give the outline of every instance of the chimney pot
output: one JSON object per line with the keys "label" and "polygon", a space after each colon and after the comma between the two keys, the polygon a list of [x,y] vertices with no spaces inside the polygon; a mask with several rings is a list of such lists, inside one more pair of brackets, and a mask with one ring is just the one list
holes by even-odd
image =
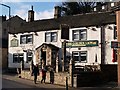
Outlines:
{"label": "chimney pot", "polygon": [[33,6],[31,7],[32,9],[33,12]]}

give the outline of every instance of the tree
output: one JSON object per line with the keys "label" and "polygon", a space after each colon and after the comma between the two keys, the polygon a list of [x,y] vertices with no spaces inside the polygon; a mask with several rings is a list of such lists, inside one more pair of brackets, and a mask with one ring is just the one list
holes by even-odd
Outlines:
{"label": "tree", "polygon": [[95,6],[95,2],[79,2],[75,1],[77,2],[62,2],[62,5],[60,6],[61,8],[62,16],[71,15],[79,14],[84,13],[88,13],[92,11],[94,6]]}

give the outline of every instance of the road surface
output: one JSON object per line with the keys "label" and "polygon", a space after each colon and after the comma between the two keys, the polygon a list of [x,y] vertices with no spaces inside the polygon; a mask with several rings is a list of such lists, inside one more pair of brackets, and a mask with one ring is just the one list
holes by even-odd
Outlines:
{"label": "road surface", "polygon": [[[52,84],[42,84],[39,82],[36,83],[38,84],[34,84],[34,82],[30,80],[20,79],[22,78],[16,78],[15,76],[11,76],[5,75],[2,77],[2,87],[3,89],[1,90],[67,90],[64,86],[60,86]],[[114,88],[110,87],[80,87],[78,88],[68,88],[68,90],[120,90],[120,88],[116,88],[112,87]]]}

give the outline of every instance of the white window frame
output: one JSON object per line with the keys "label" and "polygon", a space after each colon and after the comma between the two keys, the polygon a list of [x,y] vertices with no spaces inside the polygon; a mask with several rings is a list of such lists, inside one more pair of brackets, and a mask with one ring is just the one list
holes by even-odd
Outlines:
{"label": "white window frame", "polygon": [[57,32],[46,32],[45,35],[45,42],[57,42]]}
{"label": "white window frame", "polygon": [[21,36],[20,39],[21,39],[20,43],[22,44],[26,44],[26,36]]}
{"label": "white window frame", "polygon": [[[86,62],[87,60],[87,51],[81,51],[80,54],[81,57],[80,58],[80,62]],[[82,61],[81,59],[82,56],[86,56],[86,60]]]}
{"label": "white window frame", "polygon": [[[33,57],[33,53],[31,52],[27,52],[27,58],[26,62],[28,63],[28,62],[32,61]],[[31,58],[31,60],[27,59],[30,58]]]}
{"label": "white window frame", "polygon": [[[87,63],[87,51],[73,51],[72,54],[73,58],[75,57],[73,56],[78,56],[78,60],[75,60],[75,63],[81,62],[79,63]],[[82,61],[81,58],[82,56],[86,56],[86,60]],[[76,53],[76,55],[73,54]],[[83,55],[81,54],[84,53]],[[77,54],[78,54],[79,55],[77,55]]]}
{"label": "white window frame", "polygon": [[[87,30],[81,30],[80,33],[80,40],[86,40],[87,38]],[[81,37],[82,35],[86,37],[82,38]],[[83,32],[84,31],[86,32]]]}
{"label": "white window frame", "polygon": [[115,6],[115,3],[113,1],[111,4],[111,7]]}
{"label": "white window frame", "polygon": [[[87,29],[76,29],[78,30],[73,30],[72,33],[72,40],[74,41],[83,40],[87,40]],[[85,38],[80,37],[83,35],[85,35]],[[75,35],[78,35],[77,39],[76,37],[75,39]]]}
{"label": "white window frame", "polygon": [[[33,35],[32,34],[28,34],[28,35],[22,35],[20,36],[20,44],[32,44],[33,43]],[[28,39],[31,39],[29,42]],[[24,40],[25,40],[25,41]],[[23,41],[24,41],[24,42]]]}
{"label": "white window frame", "polygon": [[96,7],[95,9],[94,7],[94,11],[97,11]]}
{"label": "white window frame", "polygon": [[[13,56],[13,63],[20,63],[21,62],[20,57],[22,57],[24,61],[24,54],[22,53],[14,53]],[[14,57],[18,58],[17,59],[17,61],[14,61]],[[15,57],[15,55],[16,55],[16,56]]]}
{"label": "white window frame", "polygon": [[[32,44],[33,36],[32,35],[28,35],[27,38],[27,43]],[[30,40],[31,41],[28,40],[29,38]]]}
{"label": "white window frame", "polygon": [[[79,30],[74,30],[73,32],[73,36],[74,40],[79,40],[80,36],[79,34]],[[79,38],[74,38],[76,36]]]}
{"label": "white window frame", "polygon": [[51,40],[52,42],[56,42],[57,40],[57,34],[58,33],[55,32],[51,33]]}
{"label": "white window frame", "polygon": [[104,4],[102,7],[102,10],[106,9],[105,8]]}

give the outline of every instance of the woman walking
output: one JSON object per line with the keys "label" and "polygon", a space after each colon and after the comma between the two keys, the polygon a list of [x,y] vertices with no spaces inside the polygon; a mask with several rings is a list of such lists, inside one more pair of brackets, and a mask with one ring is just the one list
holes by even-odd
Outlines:
{"label": "woman walking", "polygon": [[44,69],[42,69],[42,78],[41,83],[44,81],[45,84],[46,76],[46,70]]}

